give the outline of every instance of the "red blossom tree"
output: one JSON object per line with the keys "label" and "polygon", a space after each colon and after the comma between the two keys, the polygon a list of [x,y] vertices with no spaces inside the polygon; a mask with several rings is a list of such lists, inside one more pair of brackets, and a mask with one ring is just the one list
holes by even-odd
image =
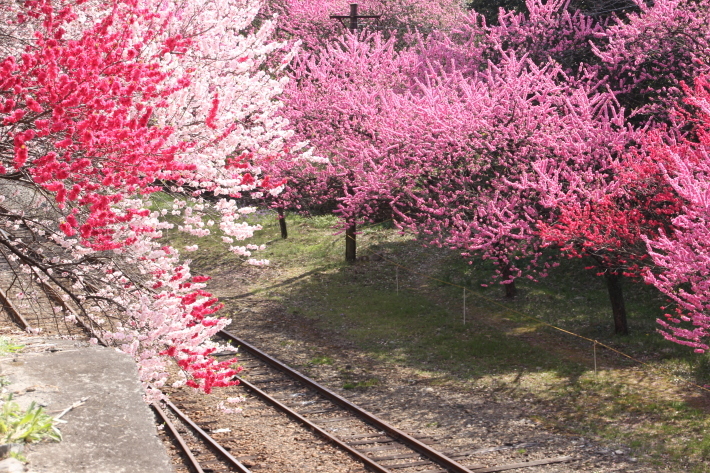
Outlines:
{"label": "red blossom tree", "polygon": [[[671,186],[666,183],[657,161],[640,150],[626,154],[607,172],[598,176],[597,185],[570,186],[565,193],[555,191],[548,193],[549,198],[557,201],[554,221],[540,222],[539,231],[545,246],[557,246],[569,258],[587,257],[595,263],[587,269],[595,269],[598,275],[604,276],[609,294],[614,322],[615,333],[625,335],[629,333],[622,286],[622,278],[638,278],[652,265],[644,242],[645,238],[654,238],[670,230],[672,219],[679,214],[682,202]],[[559,189],[557,179],[549,179],[549,171],[543,180],[550,189]]]}
{"label": "red blossom tree", "polygon": [[[272,99],[280,90],[280,83],[260,69],[269,52],[280,46],[265,43],[272,25],[250,36],[238,32],[251,24],[255,10],[242,2],[216,1],[153,4],[136,0],[82,1],[32,0],[22,3],[0,1],[0,201],[0,255],[14,276],[9,291],[18,294],[31,309],[32,301],[42,296],[50,300],[58,317],[82,322],[106,341],[137,358],[142,381],[159,387],[167,381],[165,357],[174,358],[182,369],[183,381],[208,393],[213,387],[234,384],[232,361],[218,362],[209,356],[217,347],[209,339],[230,321],[215,315],[221,305],[204,289],[207,278],[192,275],[176,249],[159,242],[163,231],[174,226],[166,217],[182,217],[179,229],[202,236],[218,223],[229,243],[249,237],[255,229],[237,219],[251,209],[240,209],[233,199],[225,198],[210,206],[200,196],[205,192],[236,197],[265,183],[245,158],[246,154],[277,155],[287,133],[273,113],[279,104]],[[154,209],[150,195],[166,186],[181,187],[190,195],[176,198],[172,209]],[[249,247],[231,246],[232,251],[249,256]]]}

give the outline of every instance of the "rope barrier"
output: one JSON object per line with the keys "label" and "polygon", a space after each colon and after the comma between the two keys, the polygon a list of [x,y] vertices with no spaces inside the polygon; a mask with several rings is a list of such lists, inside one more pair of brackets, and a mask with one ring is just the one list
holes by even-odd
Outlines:
{"label": "rope barrier", "polygon": [[[368,248],[372,254],[377,254],[378,257],[396,267],[439,283],[464,290],[469,289],[470,293],[479,298],[495,305],[511,313],[513,313],[552,329],[592,343],[594,348],[595,366],[595,375],[596,373],[596,347],[599,346],[641,365],[652,371],[656,372],[671,378],[678,377],[671,372],[649,364],[630,355],[599,341],[557,326],[544,321],[540,319],[505,305],[495,300],[482,295],[470,288],[440,279],[410,268],[386,257],[380,253],[374,253]],[[710,394],[710,387],[706,387],[685,379],[679,378],[685,383],[690,386],[697,388]],[[390,220],[372,224],[360,228],[359,233],[368,228],[385,223]],[[399,291],[399,278],[397,273],[397,291]],[[341,238],[339,236],[332,242],[334,243]],[[352,238],[351,236],[346,234],[346,238]]]}
{"label": "rope barrier", "polygon": [[[554,325],[505,305],[495,300],[482,295],[468,287],[469,292],[480,299],[493,304],[507,311],[539,323],[550,328],[558,331],[589,342],[593,344],[595,352],[595,373],[596,371],[596,347],[597,345],[628,359],[633,361],[651,370],[665,375],[669,377],[677,377],[673,373],[664,369],[653,366],[647,363],[597,340],[589,338],[566,329]],[[416,270],[409,268],[378,253],[377,254],[379,258],[397,267],[409,272],[440,283],[446,285],[459,288],[465,291],[467,287],[439,279]],[[685,379],[681,378],[685,383],[708,393],[710,393],[710,389],[706,387]]]}

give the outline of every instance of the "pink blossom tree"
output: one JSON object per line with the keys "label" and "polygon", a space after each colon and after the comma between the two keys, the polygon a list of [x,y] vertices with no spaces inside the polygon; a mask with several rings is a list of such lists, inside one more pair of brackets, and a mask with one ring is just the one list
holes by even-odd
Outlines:
{"label": "pink blossom tree", "polygon": [[[349,2],[341,0],[302,1],[298,0],[272,0],[267,3],[260,16],[265,19],[275,14],[280,18],[276,33],[277,38],[300,47],[303,52],[297,69],[291,74],[297,78],[297,88],[309,81],[309,64],[314,61],[324,64],[338,44],[352,43],[345,25],[330,16],[335,15],[346,15],[349,11]],[[410,0],[367,0],[359,3],[360,14],[381,15],[378,20],[371,19],[360,22],[360,30],[364,30],[362,38],[372,38],[376,36],[381,43],[393,38],[394,49],[403,49],[405,45],[415,43],[422,35],[441,30],[449,30],[464,17],[463,5],[457,0],[441,0],[433,2],[414,2]],[[266,196],[279,215],[282,237],[288,234],[285,220],[283,216],[286,209],[300,212],[334,210],[336,201],[342,196],[342,173],[324,164],[328,159],[336,160],[338,156],[330,156],[328,146],[317,151],[318,157],[310,158],[311,154],[298,154],[292,159],[283,159],[264,165],[268,173],[289,181],[286,191],[275,199],[271,196]],[[343,78],[342,74],[362,73],[369,67],[374,71],[378,66],[370,61],[357,71],[344,69],[336,71],[342,64],[336,59],[336,65],[332,69],[334,84]],[[349,258],[354,259],[354,221],[346,226]],[[319,86],[335,93],[337,98],[344,95],[338,87],[325,85],[325,73],[319,73]],[[292,143],[293,149],[299,150],[309,141],[302,141],[302,135],[298,135]],[[298,112],[290,113],[291,104],[284,108],[290,120],[294,120],[298,127]],[[286,97],[296,97],[295,88],[292,84]],[[331,130],[329,134],[347,132],[347,128]],[[295,98],[296,108],[303,105],[303,98]],[[314,104],[319,103],[321,95],[315,95]],[[352,58],[359,61],[363,58],[361,54]],[[307,89],[313,92],[314,87],[306,85]],[[377,60],[383,57],[376,55],[372,57]],[[372,35],[372,31],[378,31],[379,35]],[[352,87],[347,86],[345,90],[352,91]],[[316,59],[322,53],[323,59]],[[309,131],[308,136],[315,134]]]}
{"label": "pink blossom tree", "polygon": [[[641,6],[638,12],[598,21],[578,12],[570,13],[565,2],[533,2],[527,2],[527,13],[501,11],[498,24],[487,26],[474,15],[470,16],[455,38],[442,37],[428,46],[426,53],[429,59],[450,68],[454,64],[473,75],[483,60],[500,61],[498,51],[511,50],[526,54],[534,63],[543,65],[549,61],[563,65],[567,85],[606,89],[627,106],[625,113],[636,123],[668,121],[669,112],[677,101],[680,80],[705,66],[696,60],[708,52],[705,47],[707,20],[704,3],[657,2],[651,7]],[[542,160],[534,165],[540,177],[540,194],[547,210],[546,217],[531,226],[532,240],[545,245],[557,245],[569,256],[587,255],[593,258],[600,273],[605,275],[608,284],[617,334],[628,331],[620,282],[623,275],[638,275],[648,260],[642,240],[643,235],[654,235],[658,228],[666,227],[678,208],[678,200],[660,178],[656,166],[642,157],[643,153],[634,155],[625,153],[620,164],[609,161],[599,168],[591,160],[589,169],[561,169]],[[644,72],[649,69],[672,71],[668,76]],[[580,180],[578,173],[597,174],[595,179]],[[492,218],[501,225],[510,220],[500,215]],[[616,114],[616,127],[623,127],[623,115]],[[638,134],[625,133],[630,146]],[[619,146],[616,155],[627,146]],[[509,215],[521,215],[513,210]]]}
{"label": "pink blossom tree", "polygon": [[426,35],[435,30],[449,30],[459,22],[465,14],[462,3],[458,0],[439,0],[422,2],[411,0],[365,0],[354,2],[347,0],[268,0],[262,14],[263,18],[276,14],[280,18],[276,34],[279,39],[290,41],[300,41],[307,51],[319,50],[324,42],[340,38],[346,30],[345,26],[330,16],[349,14],[349,3],[358,3],[360,15],[380,15],[379,19],[364,20],[360,22],[362,29],[381,31],[387,38],[392,33],[400,40],[400,45],[411,41],[416,30]]}
{"label": "pink blossom tree", "polygon": [[[321,196],[328,189],[337,189],[332,207],[349,224],[392,217],[440,245],[460,249],[467,258],[479,254],[498,262],[509,295],[513,295],[513,280],[522,273],[516,263],[522,256],[534,257],[540,253],[535,225],[542,210],[540,190],[534,186],[538,176],[532,165],[547,159],[572,160],[574,170],[584,171],[585,166],[609,168],[613,154],[624,147],[629,135],[611,95],[568,85],[559,66],[537,67],[532,61],[501,51],[499,64],[490,63],[484,73],[465,65],[461,71],[432,62],[429,48],[424,55],[412,50],[396,52],[392,43],[375,39],[370,44],[351,36],[350,41],[295,66],[295,79],[287,93],[288,113],[299,139],[308,140],[320,151],[328,151],[330,163],[311,175],[311,182],[320,186]],[[300,187],[305,194],[313,191]]]}
{"label": "pink blossom tree", "polygon": [[593,48],[600,61],[599,75],[608,77],[609,85],[617,94],[618,100],[631,112],[634,123],[642,123],[648,120],[668,120],[671,111],[681,103],[681,82],[690,82],[700,74],[706,73],[710,58],[710,5],[707,1],[677,0],[660,0],[647,4],[641,1],[637,3],[639,10],[619,19],[607,28],[601,42]]}
{"label": "pink blossom tree", "polygon": [[[239,28],[250,26],[258,5],[232,0],[155,4],[136,1],[78,2],[39,0],[20,3],[1,1],[0,121],[0,255],[14,275],[11,290],[22,294],[29,305],[33,295],[50,299],[57,317],[82,322],[107,342],[136,357],[143,382],[159,387],[167,381],[166,358],[174,358],[182,369],[183,381],[208,393],[213,387],[233,384],[232,360],[219,363],[209,356],[217,348],[209,339],[230,321],[215,315],[220,305],[204,288],[207,278],[192,275],[176,249],[159,242],[163,231],[174,226],[167,218],[183,218],[178,228],[198,236],[207,235],[218,224],[231,250],[248,258],[252,247],[233,244],[248,237],[258,228],[239,222],[239,216],[252,210],[238,207],[234,198],[259,186],[270,187],[246,158],[250,152],[257,156],[277,156],[288,133],[275,112],[282,83],[260,68],[269,53],[281,45],[267,43],[272,24],[251,35],[239,34]],[[168,185],[189,193],[175,200],[172,209],[155,209],[150,195]],[[221,197],[211,208],[201,197],[205,191]]]}
{"label": "pink blossom tree", "polygon": [[688,117],[694,127],[695,140],[687,138],[676,142],[670,141],[659,133],[653,133],[650,138],[649,152],[660,164],[666,184],[670,186],[682,200],[682,211],[672,220],[673,228],[645,238],[649,253],[658,269],[645,274],[646,281],[653,284],[673,302],[665,320],[659,319],[662,334],[668,340],[694,348],[696,352],[703,353],[710,349],[709,283],[710,263],[709,255],[710,241],[710,204],[708,198],[710,187],[710,82],[707,74],[696,79],[694,88],[686,87],[686,104],[695,110],[693,116]]}
{"label": "pink blossom tree", "polygon": [[[529,60],[504,53],[502,61],[472,78],[459,75],[459,83],[448,75],[438,83],[452,89],[441,103],[452,104],[434,129],[443,149],[427,158],[428,149],[415,143],[411,150],[419,153],[410,157],[411,162],[430,161],[428,169],[422,170],[420,164],[412,175],[421,177],[408,187],[411,205],[399,214],[405,223],[439,245],[459,250],[465,258],[481,257],[494,260],[508,297],[515,295],[514,280],[526,271],[533,271],[540,256],[539,222],[553,218],[556,209],[549,197],[549,189],[539,173],[541,168],[579,180],[589,180],[594,170],[608,172],[618,152],[626,147],[631,131],[623,125],[623,113],[615,104],[611,95],[569,86],[559,66],[538,67]],[[421,96],[430,98],[439,92],[428,88]],[[428,113],[434,114],[442,110],[440,105]]]}
{"label": "pink blossom tree", "polygon": [[[499,25],[489,28],[473,13],[453,35],[434,34],[427,38],[420,36],[418,45],[398,52],[392,41],[384,43],[380,35],[353,37],[305,56],[294,65],[294,80],[287,89],[285,113],[296,128],[296,138],[314,145],[317,153],[331,160],[329,165],[290,167],[289,189],[279,197],[285,202],[305,202],[304,196],[322,195],[345,221],[353,241],[352,228],[357,222],[396,216],[424,233],[460,232],[445,244],[466,249],[467,257],[478,251],[499,262],[510,295],[519,270],[510,259],[520,250],[529,257],[540,252],[522,250],[532,239],[531,217],[520,214],[517,208],[526,206],[525,200],[515,203],[517,191],[506,194],[491,190],[488,196],[472,197],[471,182],[493,178],[478,168],[483,161],[497,159],[499,145],[507,157],[492,168],[508,168],[505,159],[514,162],[518,159],[505,140],[518,144],[527,132],[537,135],[535,140],[553,142],[558,138],[568,142],[567,133],[551,125],[554,115],[558,120],[562,109],[550,111],[551,103],[540,104],[534,87],[541,87],[563,102],[562,96],[577,87],[590,108],[585,126],[612,129],[615,125],[593,124],[609,96],[564,74],[562,67],[548,63],[581,46],[593,57],[587,41],[603,34],[599,24],[579,14],[567,14],[563,2],[544,3],[531,1],[528,15],[504,14]],[[442,209],[423,211],[427,197],[408,193],[407,188],[422,189],[422,178],[427,186],[442,186],[431,192],[459,212],[457,229],[450,228],[451,221],[433,217],[452,214]],[[521,143],[526,164],[550,155],[546,152]],[[528,131],[515,131],[523,122],[540,113],[547,125],[528,124]],[[485,230],[472,228],[469,220],[474,207]],[[475,244],[469,242],[485,234],[502,236]],[[446,168],[467,170],[465,178]],[[601,150],[617,145],[616,136]],[[524,85],[517,91],[505,83]],[[569,116],[569,122],[580,121],[579,117]],[[516,173],[519,166],[512,165],[509,172]],[[510,237],[509,243],[502,243],[504,234]],[[501,137],[498,145],[492,137]],[[507,178],[500,172],[500,182]],[[442,197],[448,192],[451,200]]]}
{"label": "pink blossom tree", "polygon": [[[514,280],[526,271],[535,271],[542,246],[555,244],[572,254],[573,246],[598,257],[604,274],[638,273],[638,258],[643,258],[640,231],[669,220],[674,202],[666,202],[657,174],[649,173],[645,163],[633,162],[642,179],[654,181],[646,187],[623,173],[628,150],[641,135],[629,126],[669,120],[666,113],[676,101],[679,80],[702,69],[702,63],[688,60],[707,54],[705,3],[664,0],[615,16],[594,17],[569,8],[569,2],[529,0],[524,12],[501,11],[496,24],[487,25],[480,15],[471,12],[453,31],[418,36],[418,42],[403,50],[358,44],[379,36],[353,38],[344,46],[328,46],[297,66],[287,96],[289,118],[296,126],[296,139],[315,145],[315,153],[330,159],[330,164],[292,166],[287,196],[302,206],[310,196],[336,210],[350,229],[357,222],[391,216],[436,244],[457,249],[468,259],[481,255],[496,262],[509,296],[514,294]],[[608,225],[606,233],[575,225],[582,215],[600,224],[620,215],[628,216],[629,229]],[[672,73],[659,79],[648,72],[667,67]],[[619,178],[627,179],[629,193],[619,194]],[[626,261],[630,248],[636,256]]]}
{"label": "pink blossom tree", "polygon": [[[344,200],[365,184],[365,180],[385,170],[369,153],[377,151],[382,143],[378,142],[376,117],[388,107],[382,100],[382,91],[402,91],[410,87],[408,69],[412,68],[413,53],[395,51],[396,38],[385,40],[379,33],[369,36],[346,35],[340,41],[329,44],[320,51],[300,56],[294,61],[291,81],[285,90],[283,115],[292,123],[297,148],[307,142],[319,157],[313,157],[310,152],[290,161],[281,160],[266,168],[270,174],[287,179],[286,189],[274,205],[301,211],[324,209],[335,212],[341,216],[347,235],[349,261],[354,260],[355,225],[366,220],[381,220],[389,217],[387,201],[377,200],[369,201],[363,206],[344,205]],[[382,174],[379,183],[391,182],[385,188],[396,186],[396,182],[389,180],[390,174]]]}

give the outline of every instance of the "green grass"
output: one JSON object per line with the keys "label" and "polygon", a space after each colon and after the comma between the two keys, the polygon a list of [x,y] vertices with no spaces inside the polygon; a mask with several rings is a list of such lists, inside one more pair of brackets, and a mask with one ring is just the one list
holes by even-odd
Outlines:
{"label": "green grass", "polygon": [[9,338],[4,336],[0,336],[0,356],[16,353],[20,351],[25,347],[23,345],[16,344],[13,340]]}
{"label": "green grass", "polygon": [[[50,440],[61,441],[61,434],[55,426],[56,421],[44,412],[44,408],[32,402],[28,408],[23,408],[13,401],[11,395],[0,401],[0,443],[29,443]],[[17,353],[25,347],[16,343],[8,337],[0,336],[0,356]],[[11,451],[9,455],[21,461],[27,461],[21,454]],[[0,387],[10,384],[4,376],[0,376]]]}
{"label": "green grass", "polygon": [[362,381],[352,382],[346,382],[342,385],[344,389],[349,389],[366,388],[378,385],[379,384],[379,380],[375,378],[370,378]]}
{"label": "green grass", "polygon": [[[332,330],[343,331],[363,348],[382,357],[420,364],[445,365],[455,371],[478,377],[486,373],[525,369],[520,360],[550,369],[558,367],[557,360],[551,357],[546,350],[532,346],[516,336],[502,333],[494,328],[471,322],[465,327],[448,311],[434,303],[425,296],[409,290],[402,290],[398,295],[387,289],[382,289],[362,281],[358,292],[353,292],[352,277],[346,271],[333,274],[318,274],[298,284],[298,289],[288,296],[289,306],[308,317],[319,321],[322,327]],[[563,370],[574,370],[580,368],[573,364],[564,364]]]}
{"label": "green grass", "polygon": [[[668,342],[655,332],[662,299],[652,287],[629,281],[624,286],[631,336],[614,336],[607,293],[602,279],[584,268],[585,261],[564,261],[538,282],[518,280],[518,296],[512,300],[503,299],[500,286],[480,287],[491,280],[493,265],[482,260],[468,266],[451,251],[424,248],[412,237],[382,225],[363,228],[358,237],[359,254],[381,253],[387,260],[344,265],[344,235],[333,235],[338,221],[331,217],[302,218],[288,215],[289,239],[281,241],[274,213],[249,217],[264,227],[252,243],[269,245],[258,257],[271,259],[273,268],[249,288],[261,296],[280,301],[290,310],[310,320],[316,328],[349,341],[381,360],[408,366],[433,382],[456,383],[468,390],[487,385],[510,396],[533,396],[551,412],[538,420],[551,429],[592,437],[604,442],[627,444],[642,463],[664,465],[676,471],[710,472],[710,397],[683,382],[690,381],[701,384],[710,382],[710,357]],[[195,267],[206,270],[235,270],[240,262],[231,263],[215,243],[206,243],[195,257]],[[601,348],[597,350],[599,373],[594,376],[592,343],[553,330],[541,321],[610,345],[650,365],[646,368]],[[365,388],[378,380],[345,378],[344,389]],[[467,321],[463,323],[463,290],[450,284],[467,287]],[[311,364],[329,364],[328,356],[320,355],[312,359]],[[420,274],[394,266],[392,260]],[[192,242],[181,236],[177,241]]]}
{"label": "green grass", "polygon": [[9,397],[3,401],[0,407],[0,443],[27,443],[38,442],[47,439],[58,441],[62,440],[61,434],[55,426],[55,420],[50,416],[45,413],[43,407],[39,406],[32,402],[27,409],[22,408]]}
{"label": "green grass", "polygon": [[313,365],[332,365],[334,362],[333,358],[332,358],[328,356],[325,355],[321,356],[317,356],[310,360],[309,363]]}

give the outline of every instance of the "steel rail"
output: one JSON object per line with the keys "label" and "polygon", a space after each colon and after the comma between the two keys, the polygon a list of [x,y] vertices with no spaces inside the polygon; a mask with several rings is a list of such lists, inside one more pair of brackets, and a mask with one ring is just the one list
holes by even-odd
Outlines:
{"label": "steel rail", "polygon": [[[108,347],[108,344],[102,336],[94,330],[92,326],[83,321],[79,316],[60,296],[57,291],[39,277],[38,271],[35,267],[31,267],[32,274],[36,277],[39,285],[45,293],[48,299],[54,303],[62,306],[64,310],[74,317],[78,325],[79,325],[97,340],[99,344]],[[29,330],[31,326],[11,302],[4,291],[0,287],[0,302],[10,314],[13,319],[25,330]],[[7,239],[8,235],[4,230],[0,229],[0,235]],[[0,205],[0,211],[8,213],[10,212]],[[21,223],[22,226],[29,229],[26,223]]]}
{"label": "steel rail", "polygon": [[162,409],[156,403],[151,403],[150,405],[159,416],[165,424],[173,437],[178,443],[190,462],[196,473],[205,473],[198,461],[194,456],[181,435]]}
{"label": "steel rail", "polygon": [[3,307],[15,321],[24,330],[28,330],[31,328],[29,324],[19,311],[10,300],[4,290],[0,289],[0,303]]}
{"label": "steel rail", "polygon": [[108,344],[101,334],[94,330],[92,326],[84,321],[59,295],[53,288],[43,281],[39,280],[39,283],[43,290],[50,300],[57,304],[61,305],[66,312],[73,316],[74,320],[87,332],[92,336],[97,339],[98,343],[108,348]]}
{"label": "steel rail", "polygon": [[368,467],[379,473],[392,473],[388,469],[377,463],[356,449],[329,433],[319,426],[282,403],[272,397],[241,377],[237,377],[242,385],[258,395],[265,400],[316,432],[352,455],[362,462]]}
{"label": "steel rail", "polygon": [[203,440],[220,453],[227,461],[230,464],[234,467],[241,473],[251,473],[250,470],[235,458],[216,441],[201,428],[196,424],[169,400],[164,400],[165,403],[179,419],[187,424],[201,436]]}
{"label": "steel rail", "polygon": [[435,450],[402,431],[352,403],[346,399],[315,382],[311,379],[235,336],[226,330],[221,330],[219,334],[244,348],[247,352],[279,370],[284,371],[334,403],[349,411],[359,418],[385,432],[392,437],[433,462],[456,473],[474,473],[473,471],[450,458]]}

